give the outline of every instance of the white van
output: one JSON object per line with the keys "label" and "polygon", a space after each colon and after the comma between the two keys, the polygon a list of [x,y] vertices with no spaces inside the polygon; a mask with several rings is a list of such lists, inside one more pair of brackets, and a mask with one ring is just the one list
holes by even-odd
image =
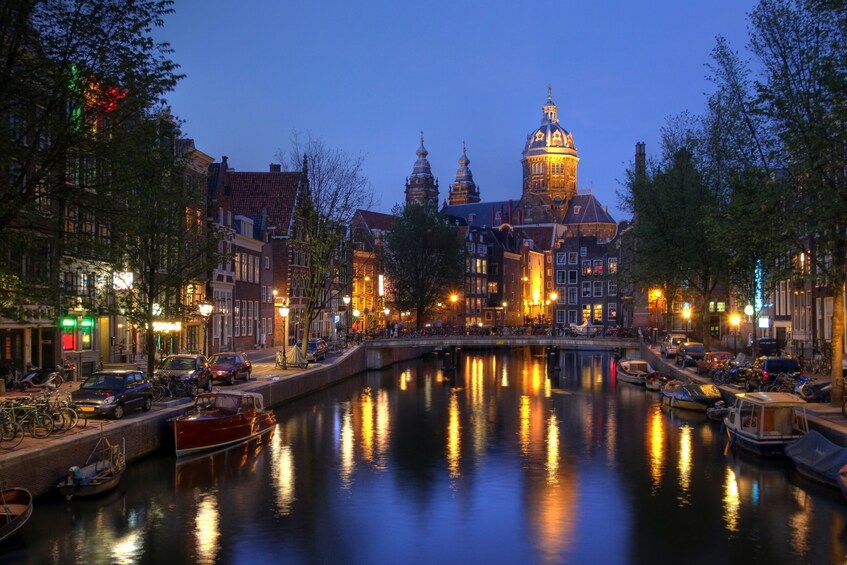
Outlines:
{"label": "white van", "polygon": [[678,346],[686,340],[685,334],[674,333],[666,335],[660,346],[660,351],[663,356],[667,358],[675,356],[677,352]]}

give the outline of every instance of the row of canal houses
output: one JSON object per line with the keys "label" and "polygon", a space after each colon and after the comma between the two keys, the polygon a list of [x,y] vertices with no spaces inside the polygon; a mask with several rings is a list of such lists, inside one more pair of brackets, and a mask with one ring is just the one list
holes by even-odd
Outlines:
{"label": "row of canal houses", "polygon": [[[588,321],[608,327],[658,327],[660,332],[683,329],[684,291],[656,299],[649,289],[632,287],[624,273],[636,258],[626,222],[617,223],[592,193],[576,191],[578,155],[572,134],[559,125],[558,109],[549,90],[540,125],[528,135],[522,155],[523,183],[520,198],[484,203],[470,170],[467,148],[463,145],[454,182],[440,209],[462,235],[468,252],[464,287],[451,290],[423,322],[431,326],[461,329],[535,325],[555,328]],[[192,351],[252,350],[290,345],[302,334],[305,257],[291,244],[295,236],[293,214],[299,195],[308,188],[308,167],[305,160],[300,170],[284,171],[275,163],[265,172],[242,172],[231,168],[226,156],[218,162],[195,147],[193,140],[182,140],[178,147],[191,158],[188,174],[207,184],[207,226],[230,234],[219,249],[230,259],[217,265],[208,280],[185,281],[182,303],[197,305],[197,312],[157,335],[157,354]],[[101,363],[135,362],[142,350],[144,328],[135,327],[119,314],[101,315],[78,309],[57,320],[35,319],[23,323],[0,321],[0,364],[21,369],[28,363],[46,366],[71,362],[85,375]],[[381,270],[379,248],[395,217],[370,210],[358,210],[349,227],[349,280],[341,281],[337,296],[310,326],[310,335],[327,338],[346,330],[379,332],[416,323],[413,312],[398,312],[390,302],[390,282]],[[829,337],[832,299],[812,288],[785,283],[758,313],[758,319],[745,319],[743,328],[730,328],[729,315],[744,309],[721,295],[695,315],[708,317],[710,332],[725,345],[734,333],[777,337],[782,345],[811,346],[811,340]],[[422,133],[415,163],[406,183],[405,202],[439,207],[439,187],[428,160]],[[102,301],[112,304],[119,285],[98,285],[83,270],[66,273],[68,290],[81,294],[103,293]],[[68,218],[66,229],[83,229],[83,219]],[[645,157],[643,144],[636,144],[636,164]],[[279,314],[281,305],[290,307],[285,319]]]}

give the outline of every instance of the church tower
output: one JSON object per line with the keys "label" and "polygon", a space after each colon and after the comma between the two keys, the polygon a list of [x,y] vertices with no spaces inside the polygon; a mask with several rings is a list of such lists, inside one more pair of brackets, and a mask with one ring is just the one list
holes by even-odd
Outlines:
{"label": "church tower", "polygon": [[528,135],[522,155],[523,183],[523,196],[530,194],[536,195],[549,202],[557,209],[566,210],[569,202],[577,193],[577,167],[579,160],[578,153],[573,141],[572,134],[559,125],[557,107],[552,98],[552,87],[548,85],[548,97],[542,108],[541,126]]}
{"label": "church tower", "polygon": [[421,132],[420,145],[416,153],[418,158],[414,165],[412,174],[406,180],[405,190],[406,200],[406,204],[417,204],[424,205],[429,204],[437,208],[439,199],[439,194],[438,181],[433,177],[430,164],[427,159],[428,152],[424,146],[423,132]]}
{"label": "church tower", "polygon": [[469,160],[466,154],[466,148],[463,141],[463,152],[458,162],[460,166],[457,172],[455,180],[450,187],[448,202],[449,205],[476,203],[480,202],[479,188],[473,180],[472,173],[468,167]]}

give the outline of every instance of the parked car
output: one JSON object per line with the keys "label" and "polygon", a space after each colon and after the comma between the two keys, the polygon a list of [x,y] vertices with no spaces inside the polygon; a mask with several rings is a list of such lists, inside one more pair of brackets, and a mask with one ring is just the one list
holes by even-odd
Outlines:
{"label": "parked car", "polygon": [[213,381],[223,381],[230,385],[234,384],[236,379],[249,380],[252,369],[252,364],[244,353],[229,352],[221,352],[212,355],[209,359],[209,364]]}
{"label": "parked car", "polygon": [[155,371],[155,375],[178,379],[182,381],[191,381],[196,386],[198,390],[202,389],[211,392],[212,384],[211,371],[207,360],[203,355],[191,354],[176,354],[168,356],[163,360]]}
{"label": "parked car", "polygon": [[[314,362],[326,359],[328,348],[328,346],[324,339],[310,339],[307,345],[306,354],[306,360],[309,362]],[[298,341],[295,346],[298,348],[302,348],[302,341]]]}
{"label": "parked car", "polygon": [[678,345],[676,354],[675,356],[676,364],[683,367],[692,366],[696,366],[697,362],[703,359],[705,355],[705,348],[703,343],[697,342],[690,342],[686,341]]}
{"label": "parked car", "polygon": [[671,333],[673,334],[667,334],[660,345],[660,352],[665,358],[669,358],[675,356],[679,344],[685,342],[686,338],[685,334]]}
{"label": "parked car", "polygon": [[802,374],[802,370],[797,359],[790,357],[766,356],[756,357],[747,373],[746,390],[749,392],[756,390],[768,383],[778,374],[788,374],[794,376]]}
{"label": "parked car", "polygon": [[152,406],[153,398],[152,387],[143,372],[128,370],[112,370],[108,371],[98,371],[90,375],[71,396],[72,401],[83,416],[100,415],[117,419],[121,419],[127,410],[140,408],[144,411],[149,411]]}
{"label": "parked car", "polygon": [[714,371],[721,367],[734,358],[734,356],[731,352],[725,351],[713,351],[709,352],[706,352],[703,359],[697,362],[698,374],[712,375]]}

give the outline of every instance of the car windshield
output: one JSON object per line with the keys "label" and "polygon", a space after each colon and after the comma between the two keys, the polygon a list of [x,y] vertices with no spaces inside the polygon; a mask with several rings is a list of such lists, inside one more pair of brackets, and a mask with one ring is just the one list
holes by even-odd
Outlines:
{"label": "car windshield", "polygon": [[124,385],[124,376],[111,374],[94,374],[87,378],[80,388],[88,390],[121,390]]}
{"label": "car windshield", "polygon": [[161,366],[162,369],[177,370],[190,370],[194,369],[194,358],[166,358],[163,362]]}
{"label": "car windshield", "polygon": [[704,346],[702,345],[688,345],[685,350],[689,353],[703,353],[704,351]]}
{"label": "car windshield", "polygon": [[213,364],[231,364],[235,363],[235,356],[223,355],[221,356],[213,356],[210,362]]}
{"label": "car windshield", "polygon": [[786,372],[799,372],[800,370],[799,364],[794,360],[771,360],[766,364],[768,371],[773,373]]}

